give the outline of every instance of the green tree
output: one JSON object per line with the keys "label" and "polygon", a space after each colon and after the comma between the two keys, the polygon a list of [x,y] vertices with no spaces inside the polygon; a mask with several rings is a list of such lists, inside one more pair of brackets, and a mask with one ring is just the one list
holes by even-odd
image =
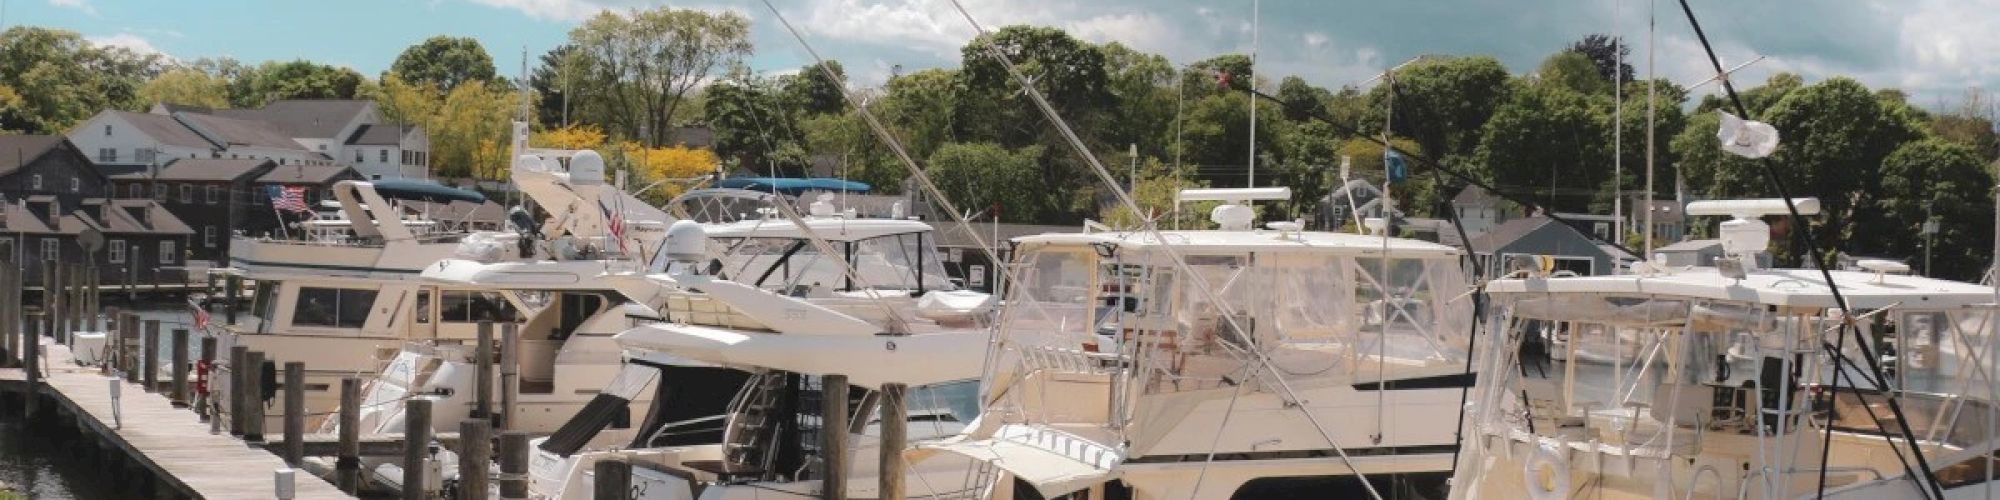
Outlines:
{"label": "green tree", "polygon": [[482,179],[507,180],[510,122],[525,96],[506,86],[489,86],[486,81],[475,80],[462,83],[445,96],[429,119],[423,120],[429,135],[435,175],[442,177],[473,177]]}
{"label": "green tree", "polygon": [[1612,93],[1611,81],[1599,75],[1596,63],[1588,56],[1582,53],[1573,51],[1563,51],[1549,57],[1538,67],[1537,75],[1542,85],[1556,85],[1586,95],[1607,95]]}
{"label": "green tree", "polygon": [[806,114],[813,115],[842,112],[846,107],[843,94],[846,83],[846,74],[839,62],[830,60],[825,63],[825,68],[830,68],[836,78],[830,78],[820,64],[816,63],[801,68],[798,74],[785,79],[783,83],[785,99],[790,106],[797,107]]}
{"label": "green tree", "polygon": [[1288,76],[1281,80],[1276,97],[1284,103],[1284,115],[1287,120],[1299,122],[1312,120],[1313,113],[1324,113],[1331,107],[1334,96],[1332,92],[1324,88],[1311,85],[1298,76]]}
{"label": "green tree", "polygon": [[1176,70],[1164,57],[1135,50],[1115,41],[1099,47],[1104,56],[1108,91],[1115,102],[1110,112],[1112,125],[1098,134],[1110,145],[1137,144],[1144,153],[1169,154],[1176,101],[1179,97],[1173,85],[1178,82]]}
{"label": "green tree", "polygon": [[159,56],[138,54],[123,48],[92,45],[75,32],[17,25],[0,33],[0,86],[10,90],[0,106],[0,129],[43,134],[62,133],[75,124],[105,109],[139,109],[145,106],[138,97],[138,89],[161,70]]}
{"label": "green tree", "polygon": [[1510,100],[1498,108],[1485,124],[1484,137],[1478,149],[1478,162],[1488,167],[1497,186],[1506,191],[1517,193],[1541,193],[1555,211],[1586,212],[1610,172],[1609,119],[1602,107],[1593,105],[1590,98],[1561,85],[1540,84],[1527,86],[1514,92]]}
{"label": "green tree", "polygon": [[1250,57],[1244,54],[1223,54],[1190,64],[1187,71],[1182,74],[1182,84],[1190,100],[1202,98],[1231,91],[1223,86],[1225,79],[1230,87],[1247,85],[1251,77],[1252,63]]}
{"label": "green tree", "polygon": [[[1675,174],[1673,169],[1679,164],[1673,142],[1688,125],[1688,118],[1681,109],[1687,93],[1671,82],[1655,80],[1654,118],[1652,125],[1654,133],[1655,199],[1669,198],[1673,195]],[[1623,139],[1619,155],[1623,163],[1624,178],[1613,181],[1623,183],[1615,190],[1629,192],[1643,191],[1645,186],[1646,148],[1646,134],[1648,126],[1646,82],[1628,82],[1625,90],[1622,116],[1617,125],[1622,131]],[[1599,212],[1608,212],[1611,202],[1610,197],[1614,190],[1608,188],[1597,200]],[[1714,130],[1709,128],[1707,137],[1712,142]]]}
{"label": "green tree", "polygon": [[778,82],[768,79],[748,76],[741,80],[711,84],[707,89],[704,104],[708,123],[715,134],[713,149],[728,164],[760,173],[773,172],[799,174],[804,172],[808,164],[808,157],[797,122],[797,113],[785,100]]}
{"label": "green tree", "polygon": [[667,137],[689,93],[724,68],[725,63],[750,55],[749,25],[746,17],[734,12],[713,13],[701,10],[661,7],[622,13],[602,11],[570,32],[568,42],[575,50],[575,57],[566,58],[578,96],[571,96],[572,113],[581,106],[589,117],[614,136],[638,138],[649,143],[659,143]]}
{"label": "green tree", "polygon": [[962,61],[960,74],[970,99],[961,101],[957,123],[973,137],[991,137],[1008,146],[1041,143],[1044,137],[1053,137],[1051,129],[1034,109],[1027,98],[1020,96],[1019,86],[1000,62],[989,55],[989,43],[1033,82],[1036,88],[1065,119],[1087,140],[1095,140],[1097,114],[1113,102],[1108,92],[1104,53],[1088,43],[1076,39],[1060,29],[1017,25],[980,35],[961,49]]}
{"label": "green tree", "polygon": [[206,72],[191,68],[177,68],[162,73],[146,83],[138,92],[140,103],[166,103],[214,108],[226,108],[229,104],[228,99],[227,82]]}
{"label": "green tree", "polygon": [[495,81],[496,70],[492,58],[475,38],[440,35],[431,37],[404,50],[392,64],[388,72],[408,82],[429,84],[445,92],[453,90],[460,84],[471,81]]}
{"label": "green tree", "polygon": [[[1432,57],[1411,65],[1396,73],[1392,81],[1377,85],[1366,94],[1366,100],[1357,107],[1353,101],[1336,97],[1334,107],[1336,115],[1360,113],[1355,117],[1362,132],[1369,135],[1380,135],[1384,125],[1393,125],[1391,135],[1413,138],[1426,153],[1450,164],[1463,164],[1456,158],[1469,158],[1480,143],[1485,124],[1502,103],[1507,102],[1512,89],[1511,76],[1499,61],[1489,56],[1448,58]],[[1386,119],[1392,108],[1396,119],[1392,123]]]}
{"label": "green tree", "polygon": [[1569,46],[1568,51],[1581,54],[1589,58],[1595,67],[1600,78],[1608,82],[1630,82],[1634,80],[1634,68],[1628,63],[1624,63],[1630,56],[1630,46],[1623,44],[1621,38],[1596,33],[1587,35]]}
{"label": "green tree", "polygon": [[1002,207],[1002,220],[1013,222],[1041,222],[1050,202],[1047,188],[1042,185],[1039,162],[1044,152],[1039,145],[1010,150],[993,143],[953,143],[940,148],[928,159],[927,173],[957,206],[966,208],[996,206]]}
{"label": "green tree", "polygon": [[301,59],[287,62],[267,61],[252,69],[243,71],[239,77],[229,83],[230,103],[236,107],[260,107],[271,101],[286,99],[354,99],[366,78],[352,69],[319,64]]}
{"label": "green tree", "polygon": [[[1832,248],[1849,248],[1861,252],[1874,252],[1888,238],[1861,238],[1850,241],[1846,238],[1857,215],[1856,209],[1874,204],[1883,162],[1900,145],[1921,135],[1923,126],[1911,116],[1907,107],[1878,99],[1863,85],[1849,78],[1833,78],[1791,92],[1773,105],[1762,119],[1780,131],[1783,144],[1771,158],[1779,180],[1789,184],[1795,196],[1818,196],[1824,211],[1819,220],[1817,242]],[[1747,192],[1771,193],[1761,177],[1750,177],[1758,180],[1757,190],[1742,189]]]}
{"label": "green tree", "polygon": [[1925,242],[1921,229],[1926,218],[1939,222],[1939,230],[1930,241],[1932,264],[1931,276],[1970,281],[1977,280],[1990,262],[1991,256],[1994,177],[1979,154],[1965,145],[1945,139],[1932,138],[1908,142],[1897,148],[1881,165],[1880,193],[1874,199],[1881,218],[1868,226],[1870,233],[1896,235],[1889,238],[1865,238],[1880,241],[1879,252],[1884,255],[1906,257],[1916,268],[1921,269]]}
{"label": "green tree", "polygon": [[956,140],[955,111],[964,89],[955,71],[944,69],[928,69],[891,78],[887,83],[884,97],[870,108],[902,139],[912,157],[918,159],[928,158],[941,145]]}

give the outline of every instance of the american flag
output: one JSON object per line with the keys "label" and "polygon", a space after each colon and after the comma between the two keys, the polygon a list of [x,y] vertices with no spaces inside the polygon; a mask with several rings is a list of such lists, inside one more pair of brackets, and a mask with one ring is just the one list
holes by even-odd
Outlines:
{"label": "american flag", "polygon": [[599,205],[604,215],[607,230],[616,242],[619,250],[622,253],[626,251],[625,238],[625,229],[622,214],[615,212],[607,207]]}
{"label": "american flag", "polygon": [[206,331],[210,323],[211,317],[209,313],[203,308],[198,305],[193,299],[189,299],[188,304],[190,308],[192,315],[194,327],[198,330]]}
{"label": "american flag", "polygon": [[279,186],[273,185],[266,188],[274,210],[297,212],[311,212],[305,201],[305,188],[298,186]]}

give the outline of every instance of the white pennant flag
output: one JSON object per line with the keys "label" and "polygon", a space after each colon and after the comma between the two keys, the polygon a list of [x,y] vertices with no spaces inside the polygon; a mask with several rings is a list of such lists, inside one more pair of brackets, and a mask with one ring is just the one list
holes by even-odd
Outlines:
{"label": "white pennant flag", "polygon": [[1775,127],[1763,122],[1745,120],[1726,112],[1720,112],[1721,120],[1717,137],[1721,140],[1724,150],[1737,155],[1753,159],[1766,157],[1773,153],[1779,144],[1779,134]]}

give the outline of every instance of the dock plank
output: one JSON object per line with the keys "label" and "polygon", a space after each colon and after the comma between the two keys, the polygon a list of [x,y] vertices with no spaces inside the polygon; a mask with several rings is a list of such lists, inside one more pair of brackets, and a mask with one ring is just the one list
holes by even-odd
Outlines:
{"label": "dock plank", "polygon": [[[192,411],[173,407],[165,394],[147,394],[139,384],[121,382],[119,426],[115,427],[109,381],[94,368],[75,365],[67,347],[45,344],[48,375],[44,391],[77,415],[89,417],[78,419],[180,490],[192,492],[205,499],[272,498],[274,485],[272,472],[286,466],[280,457],[227,434],[210,434],[208,424],[200,421]],[[353,498],[323,480],[302,471],[295,476],[296,500]],[[26,377],[20,369],[0,370],[0,380],[21,380]]]}

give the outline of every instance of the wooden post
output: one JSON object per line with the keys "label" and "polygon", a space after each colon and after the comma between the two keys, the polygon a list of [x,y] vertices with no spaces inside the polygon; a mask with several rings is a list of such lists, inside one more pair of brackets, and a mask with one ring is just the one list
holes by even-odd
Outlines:
{"label": "wooden post", "polygon": [[184,328],[176,328],[172,330],[171,369],[171,402],[174,407],[185,408],[190,404],[188,381],[188,373],[190,368],[189,357],[189,331]]}
{"label": "wooden post", "polygon": [[61,259],[57,257],[52,273],[54,286],[52,294],[55,298],[55,309],[58,320],[52,332],[56,344],[65,344],[69,332],[73,331],[75,326],[74,315],[71,309],[71,300],[68,279],[68,265]]}
{"label": "wooden post", "polygon": [[159,355],[160,320],[145,320],[144,325],[144,330],[139,351],[143,357],[138,364],[141,370],[139,378],[145,392],[150,393],[158,393]]}
{"label": "wooden post", "polygon": [[303,438],[305,423],[305,368],[303,362],[292,361],[284,363],[284,416],[283,425],[284,441],[284,459],[294,468],[301,466],[304,455],[304,443]]}
{"label": "wooden post", "polygon": [[493,323],[489,321],[481,321],[477,324],[475,357],[477,369],[477,375],[474,407],[469,415],[474,418],[490,418],[494,398],[493,387],[495,380],[493,357],[494,352]]}
{"label": "wooden post", "polygon": [[212,395],[221,384],[220,373],[216,371],[215,364],[217,345],[217,340],[214,336],[203,335],[200,340],[200,360],[209,367],[203,389],[195,393],[195,405],[198,416],[204,421],[216,418],[212,411]]}
{"label": "wooden post", "polygon": [[358,493],[361,484],[359,452],[361,389],[361,380],[354,376],[347,376],[341,380],[340,396],[337,457],[336,462],[336,483],[342,491],[352,494]]}
{"label": "wooden post", "polygon": [[224,295],[226,300],[226,310],[225,320],[227,324],[232,326],[237,324],[237,316],[239,308],[239,296],[242,281],[240,277],[232,274],[226,278]]}
{"label": "wooden post", "polygon": [[490,421],[484,418],[470,418],[462,421],[460,426],[458,458],[459,472],[458,492],[460,500],[486,500],[488,496],[488,477],[492,456],[491,452]]}
{"label": "wooden post", "polygon": [[848,383],[846,375],[832,374],[822,377],[822,395],[820,437],[820,453],[822,460],[822,498],[828,500],[845,500],[847,491],[847,475],[849,458],[847,454],[848,422]]}
{"label": "wooden post", "polygon": [[247,413],[244,395],[247,389],[244,374],[246,370],[249,347],[241,345],[231,346],[229,362],[226,367],[228,371],[228,381],[225,392],[230,433],[235,436],[243,436],[247,426],[243,417]]}
{"label": "wooden post", "polygon": [[405,434],[402,467],[402,499],[407,500],[426,500],[425,483],[425,471],[431,433],[432,400],[420,398],[405,400],[404,423]]}
{"label": "wooden post", "polygon": [[55,339],[60,344],[61,337],[59,332],[63,328],[61,309],[62,305],[59,272],[60,261],[51,256],[45,261],[43,285],[43,311],[45,318],[46,328],[43,333]]}
{"label": "wooden post", "polygon": [[594,464],[594,477],[593,500],[629,500],[631,489],[631,464],[621,457],[601,459]]}
{"label": "wooden post", "polygon": [[883,384],[880,393],[880,435],[881,449],[878,473],[879,485],[878,498],[885,500],[905,500],[904,477],[905,466],[903,452],[907,442],[907,410],[905,397],[906,385],[899,383]]}
{"label": "wooden post", "polygon": [[267,361],[265,352],[251,351],[246,354],[245,376],[245,393],[243,397],[245,407],[244,424],[245,422],[244,441],[259,442],[264,441],[265,419],[265,402],[262,395],[264,391],[263,369]]}
{"label": "wooden post", "polygon": [[529,443],[529,434],[522,431],[507,431],[501,433],[499,458],[501,475],[499,480],[501,500],[525,500],[528,495],[528,469],[530,448]]}
{"label": "wooden post", "polygon": [[14,300],[13,295],[21,287],[17,280],[18,274],[13,266],[0,266],[0,351],[4,351],[4,356],[0,356],[0,367],[11,366],[19,359],[20,349],[17,340],[20,336],[19,325],[13,321],[15,309],[19,307],[19,300]]}
{"label": "wooden post", "polygon": [[[32,419],[38,415],[39,397],[38,387],[40,383],[41,373],[39,363],[40,333],[23,332],[22,345],[23,365],[27,383],[24,404],[25,417]],[[43,293],[44,307],[44,316],[42,320],[45,325],[50,323],[47,314],[48,292],[45,284]]]}
{"label": "wooden post", "polygon": [[500,367],[502,387],[500,415],[500,430],[510,430],[516,428],[515,420],[516,404],[519,393],[519,338],[517,324],[510,322],[502,325],[501,367]]}

